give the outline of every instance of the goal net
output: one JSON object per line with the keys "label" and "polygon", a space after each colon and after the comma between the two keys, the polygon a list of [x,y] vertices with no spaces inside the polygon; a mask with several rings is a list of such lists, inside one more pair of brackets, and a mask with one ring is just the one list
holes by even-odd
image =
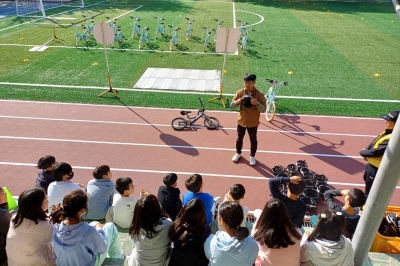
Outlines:
{"label": "goal net", "polygon": [[16,0],[16,6],[17,16],[24,17],[46,17],[46,10],[47,10],[64,6],[73,7],[84,7],[84,0]]}

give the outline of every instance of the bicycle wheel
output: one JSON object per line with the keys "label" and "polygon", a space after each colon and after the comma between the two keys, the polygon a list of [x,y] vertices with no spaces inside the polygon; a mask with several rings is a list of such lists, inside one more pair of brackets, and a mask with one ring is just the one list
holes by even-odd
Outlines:
{"label": "bicycle wheel", "polygon": [[270,122],[274,118],[276,111],[276,106],[274,102],[267,101],[266,116],[266,120]]}
{"label": "bicycle wheel", "polygon": [[178,117],[174,119],[173,119],[171,123],[172,128],[176,130],[180,130],[184,129],[187,125],[187,121],[184,118]]}
{"label": "bicycle wheel", "polygon": [[87,43],[90,39],[90,33],[88,29],[85,33],[84,38]]}
{"label": "bicycle wheel", "polygon": [[214,117],[208,117],[204,119],[204,126],[205,126],[209,129],[216,129],[219,125],[220,124],[218,119]]}

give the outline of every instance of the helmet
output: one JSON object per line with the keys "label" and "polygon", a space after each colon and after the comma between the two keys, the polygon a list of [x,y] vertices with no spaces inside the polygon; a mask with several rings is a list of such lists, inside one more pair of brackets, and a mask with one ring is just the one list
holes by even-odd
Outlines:
{"label": "helmet", "polygon": [[326,185],[328,181],[328,179],[325,175],[321,174],[317,174],[313,176],[315,177],[314,178],[316,182],[316,184],[317,186],[322,185]]}
{"label": "helmet", "polygon": [[299,171],[301,176],[305,179],[310,179],[308,178],[312,177],[311,173],[309,169],[305,167],[301,167]]}
{"label": "helmet", "polygon": [[316,182],[314,178],[310,178],[308,179],[304,179],[306,184],[306,187],[309,188],[315,188],[316,184]]}
{"label": "helmet", "polygon": [[325,185],[319,185],[317,188],[317,190],[319,193],[322,198],[324,193],[325,192],[331,189],[329,186]]}
{"label": "helmet", "polygon": [[316,189],[312,188],[306,188],[303,193],[303,195],[310,199],[317,199],[319,197],[319,193]]}
{"label": "helmet", "polygon": [[298,160],[296,163],[296,164],[298,167],[299,168],[306,167],[307,169],[308,165],[305,160]]}
{"label": "helmet", "polygon": [[307,209],[310,210],[316,207],[317,205],[316,201],[314,200],[316,199],[311,199],[305,196],[301,196],[299,199],[303,201],[307,206]]}
{"label": "helmet", "polygon": [[253,106],[251,102],[252,97],[248,95],[244,95],[242,98],[242,105],[247,108],[249,108]]}
{"label": "helmet", "polygon": [[293,173],[297,173],[298,169],[298,167],[294,164],[289,164],[286,169],[292,174]]}
{"label": "helmet", "polygon": [[281,165],[276,165],[278,166],[274,166],[272,169],[273,174],[276,176],[280,173],[284,172],[285,170],[285,168]]}

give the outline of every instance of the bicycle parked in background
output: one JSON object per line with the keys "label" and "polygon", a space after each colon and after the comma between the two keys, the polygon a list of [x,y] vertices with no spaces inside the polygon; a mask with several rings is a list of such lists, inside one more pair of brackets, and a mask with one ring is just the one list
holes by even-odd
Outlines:
{"label": "bicycle parked in background", "polygon": [[188,20],[188,27],[185,33],[185,36],[186,40],[190,40],[192,36],[192,30],[193,32],[192,25],[194,21],[195,20],[192,20],[188,17],[185,18]]}
{"label": "bicycle parked in background", "polygon": [[243,37],[241,41],[241,49],[242,49],[244,54],[246,53],[248,40],[248,35],[249,31],[256,31],[252,29],[250,29],[250,30],[246,28],[244,28],[244,32]]}
{"label": "bicycle parked in background", "polygon": [[288,85],[288,82],[279,82],[276,80],[271,79],[267,78],[266,80],[270,83],[272,84],[270,88],[265,96],[267,104],[266,105],[266,120],[270,122],[274,117],[276,113],[276,106],[275,101],[278,101],[275,98],[279,91],[281,86],[285,86]]}
{"label": "bicycle parked in background", "polygon": [[[89,33],[93,31],[94,25],[94,19],[93,21],[92,17],[89,17],[85,15],[83,15],[83,18],[87,19],[86,20],[86,26],[88,30],[89,28]],[[90,24],[89,22],[90,19]]]}
{"label": "bicycle parked in background", "polygon": [[220,124],[217,118],[206,115],[206,111],[202,100],[199,98],[200,103],[201,105],[201,109],[200,109],[195,117],[191,117],[188,115],[192,112],[190,111],[181,111],[180,114],[182,115],[186,115],[186,119],[181,117],[178,117],[172,120],[171,125],[173,129],[177,130],[181,130],[188,126],[192,125],[198,120],[202,117],[204,118],[204,126],[208,128],[209,129],[216,129],[219,125]]}
{"label": "bicycle parked in background", "polygon": [[223,22],[223,21],[218,19],[214,19],[217,23],[217,29],[215,31],[214,37],[214,41],[217,41],[217,37],[218,29],[222,27],[221,26]]}
{"label": "bicycle parked in background", "polygon": [[247,32],[246,25],[248,25],[248,23],[240,20],[236,20],[240,23],[240,28],[239,26],[240,32],[240,40],[244,38],[244,37]]}
{"label": "bicycle parked in background", "polygon": [[142,28],[140,32],[139,45],[139,49],[141,49],[143,44],[143,43],[147,43],[145,44],[148,45],[150,40],[149,31],[150,28],[149,27],[145,27],[143,28]]}
{"label": "bicycle parked in background", "polygon": [[[116,33],[118,28],[117,23],[117,19],[113,19],[113,20],[109,22],[109,24],[113,30],[115,35]],[[105,17],[109,20],[110,20],[110,17],[109,16]]]}
{"label": "bicycle parked in background", "polygon": [[168,25],[169,27],[173,29],[173,31],[170,41],[170,51],[172,51],[174,47],[177,47],[178,43],[178,30],[182,29],[178,27],[175,27],[175,29],[172,25]]}
{"label": "bicycle parked in background", "polygon": [[164,22],[161,22],[166,19],[162,18],[159,18],[154,16],[154,18],[155,18],[157,22],[156,26],[155,39],[157,39],[158,35],[164,36],[165,34],[165,27]]}
{"label": "bicycle parked in background", "polygon": [[83,31],[82,32],[81,34],[79,31],[79,25],[72,23],[73,27],[74,25],[75,35],[75,44],[76,48],[78,45],[78,41],[85,40],[86,42],[87,43],[90,39],[90,34],[89,29],[85,26],[87,25],[81,25]]}
{"label": "bicycle parked in background", "polygon": [[130,16],[131,20],[132,18],[134,22],[132,29],[132,40],[135,36],[136,35],[140,36],[140,26],[139,24],[140,18],[136,18],[132,16]]}
{"label": "bicycle parked in background", "polygon": [[206,31],[206,35],[204,43],[204,52],[206,52],[206,50],[209,45],[211,41],[211,35],[212,31],[216,31],[213,29],[209,29],[206,27],[201,27]]}

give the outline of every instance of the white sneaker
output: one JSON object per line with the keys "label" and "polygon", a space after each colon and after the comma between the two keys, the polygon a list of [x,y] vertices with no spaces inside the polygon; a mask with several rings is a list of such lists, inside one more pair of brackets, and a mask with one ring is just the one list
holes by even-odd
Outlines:
{"label": "white sneaker", "polygon": [[241,156],[241,154],[237,153],[233,156],[232,160],[233,162],[237,162]]}
{"label": "white sneaker", "polygon": [[254,156],[250,156],[250,165],[253,166],[256,164],[256,160]]}

